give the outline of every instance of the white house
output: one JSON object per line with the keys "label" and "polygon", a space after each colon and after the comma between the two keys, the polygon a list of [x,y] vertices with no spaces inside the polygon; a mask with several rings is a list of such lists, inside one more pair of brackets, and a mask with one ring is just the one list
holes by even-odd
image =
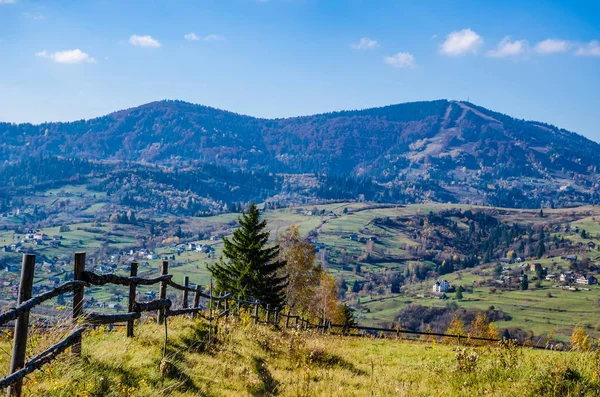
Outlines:
{"label": "white house", "polygon": [[438,279],[433,286],[433,292],[436,293],[443,293],[448,292],[448,291],[450,287],[449,283],[445,280],[440,280]]}
{"label": "white house", "polygon": [[590,275],[580,275],[576,278],[575,282],[578,284],[587,285],[592,285],[597,283],[597,279],[594,276]]}

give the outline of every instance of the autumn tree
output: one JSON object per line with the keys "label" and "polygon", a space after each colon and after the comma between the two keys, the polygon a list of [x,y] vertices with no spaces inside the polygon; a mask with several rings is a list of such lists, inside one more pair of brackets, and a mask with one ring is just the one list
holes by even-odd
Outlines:
{"label": "autumn tree", "polygon": [[342,321],[342,307],[338,298],[338,291],[335,279],[331,274],[322,271],[314,299],[314,305],[312,308],[313,316],[322,319],[329,320],[335,323]]}
{"label": "autumn tree", "polygon": [[570,338],[570,349],[576,351],[581,351],[585,352],[591,350],[591,342],[589,337],[585,332],[584,328],[580,327],[575,327]]}
{"label": "autumn tree", "polygon": [[[464,323],[457,315],[451,321],[448,328],[445,332],[445,334],[459,336],[464,337],[468,336],[465,330]],[[454,337],[444,337],[442,340],[443,342],[452,343],[458,342]]]}
{"label": "autumn tree", "polygon": [[292,310],[300,315],[307,315],[312,311],[311,308],[314,304],[314,298],[321,279],[322,270],[319,266],[315,265],[315,247],[307,241],[301,238],[298,226],[292,225],[278,238],[279,252],[279,261],[285,262],[285,266],[280,270],[287,278],[288,283],[285,289],[285,293],[287,297],[287,306]]}
{"label": "autumn tree", "polygon": [[490,323],[485,313],[479,313],[471,323],[470,328],[469,337],[485,338],[492,339],[497,339],[499,335],[498,330],[494,324],[495,323]]}

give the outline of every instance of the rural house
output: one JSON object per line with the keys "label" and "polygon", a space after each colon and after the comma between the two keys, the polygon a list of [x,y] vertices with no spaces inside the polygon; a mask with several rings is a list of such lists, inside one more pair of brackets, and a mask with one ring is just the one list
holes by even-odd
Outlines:
{"label": "rural house", "polygon": [[578,275],[575,281],[577,284],[588,285],[593,285],[597,283],[597,279],[594,276],[590,275]]}
{"label": "rural house", "polygon": [[443,293],[448,292],[450,286],[448,282],[445,280],[440,280],[438,279],[433,286],[433,292],[436,293]]}

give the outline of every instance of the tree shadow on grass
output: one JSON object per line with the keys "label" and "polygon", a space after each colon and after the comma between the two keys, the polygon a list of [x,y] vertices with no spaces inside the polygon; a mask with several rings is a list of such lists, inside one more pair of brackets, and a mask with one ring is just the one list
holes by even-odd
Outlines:
{"label": "tree shadow on grass", "polygon": [[248,392],[253,396],[277,396],[279,393],[278,386],[279,388],[279,381],[275,380],[268,369],[264,359],[257,357],[252,357],[252,365],[254,370],[257,374],[261,382],[259,385],[248,387]]}
{"label": "tree shadow on grass", "polygon": [[362,370],[355,367],[352,363],[347,361],[338,355],[332,354],[320,349],[313,349],[308,352],[308,361],[320,367],[327,368],[338,368],[347,370],[351,372],[356,375],[366,375],[366,372]]}

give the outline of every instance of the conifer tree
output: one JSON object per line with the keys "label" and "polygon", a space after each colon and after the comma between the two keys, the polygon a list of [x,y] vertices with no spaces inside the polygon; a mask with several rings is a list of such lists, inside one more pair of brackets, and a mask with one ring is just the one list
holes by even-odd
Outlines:
{"label": "conifer tree", "polygon": [[284,291],[287,283],[287,277],[277,275],[286,263],[278,260],[279,246],[267,247],[269,233],[267,229],[267,222],[261,218],[260,211],[253,203],[247,212],[243,213],[238,219],[240,226],[233,234],[231,239],[223,238],[224,245],[223,254],[226,260],[222,257],[218,263],[208,267],[211,274],[215,279],[217,291],[229,292],[235,297],[248,300],[257,300],[264,305],[270,304],[272,308],[281,308],[285,302],[285,295]]}
{"label": "conifer tree", "polygon": [[354,328],[357,324],[354,317],[353,313],[349,307],[345,304],[344,304],[342,305],[341,306],[341,312],[340,316],[344,327],[343,329],[344,333],[348,333],[353,326]]}

